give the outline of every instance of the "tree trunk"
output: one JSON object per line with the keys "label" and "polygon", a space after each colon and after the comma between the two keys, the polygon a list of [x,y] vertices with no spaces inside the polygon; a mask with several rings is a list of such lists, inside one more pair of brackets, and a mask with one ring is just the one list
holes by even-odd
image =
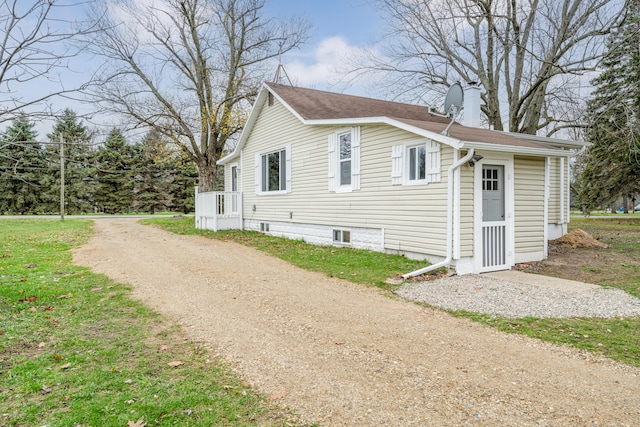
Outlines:
{"label": "tree trunk", "polygon": [[197,164],[198,170],[198,192],[205,192],[216,191],[217,177],[217,167],[216,161],[208,156],[204,156]]}

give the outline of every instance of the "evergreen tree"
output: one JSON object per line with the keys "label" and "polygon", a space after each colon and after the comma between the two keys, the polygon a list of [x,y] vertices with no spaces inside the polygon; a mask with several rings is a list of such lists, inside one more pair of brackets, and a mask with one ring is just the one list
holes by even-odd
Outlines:
{"label": "evergreen tree", "polygon": [[0,213],[7,214],[16,214],[43,213],[44,211],[40,196],[42,191],[46,186],[46,178],[49,172],[49,167],[40,144],[36,140],[38,135],[34,130],[34,123],[30,122],[25,115],[21,115],[13,121],[11,125],[0,137],[0,195]]}
{"label": "evergreen tree", "polygon": [[[198,181],[198,170],[191,160],[181,152],[176,156],[174,176],[172,187],[173,204],[172,209],[173,210],[187,214],[195,211],[195,187]],[[219,180],[218,183],[224,182]],[[223,168],[219,168],[221,171]]]}
{"label": "evergreen tree", "polygon": [[157,130],[151,130],[136,148],[137,152],[136,159],[136,165],[138,169],[136,176],[135,201],[134,205],[137,210],[147,212],[152,214],[160,210],[168,210],[172,203],[172,196],[171,191],[175,175],[174,170],[176,166],[176,152],[172,148],[169,141],[162,136]]}
{"label": "evergreen tree", "polygon": [[[65,178],[65,210],[71,214],[91,212],[93,204],[92,187],[89,182],[90,178],[94,175],[93,158],[96,153],[91,144],[92,138],[86,127],[78,118],[75,112],[70,109],[65,109],[62,116],[58,118],[51,132],[47,136],[52,144],[47,147],[47,151],[52,162],[60,163],[60,139],[64,144]],[[51,210],[57,212],[59,207],[60,172],[59,166],[52,175],[52,184],[47,193],[46,198]]]}
{"label": "evergreen tree", "polygon": [[128,145],[122,132],[118,129],[113,129],[109,134],[104,145],[99,148],[96,157],[96,167],[95,202],[98,209],[109,214],[131,212],[133,208],[134,170],[134,150],[132,146]]}
{"label": "evergreen tree", "polygon": [[626,19],[610,36],[608,43],[608,52],[603,62],[603,72],[591,82],[595,87],[592,98],[588,103],[587,110],[590,125],[587,131],[587,140],[593,144],[587,150],[579,179],[578,194],[583,210],[590,211],[597,207],[609,204],[619,197],[640,192],[640,0],[629,0],[628,5],[628,14]]}

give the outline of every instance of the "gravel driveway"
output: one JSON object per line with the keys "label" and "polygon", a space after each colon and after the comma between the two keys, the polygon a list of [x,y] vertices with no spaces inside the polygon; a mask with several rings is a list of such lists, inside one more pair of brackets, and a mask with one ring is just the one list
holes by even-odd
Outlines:
{"label": "gravel driveway", "polygon": [[[606,288],[594,285],[568,281],[514,271],[506,271],[479,275],[452,276],[433,281],[404,284],[396,293],[408,299],[424,302],[430,305],[454,310],[463,309],[469,311],[513,318],[531,317],[548,318],[596,317],[603,318],[640,316],[640,300],[620,289]],[[504,280],[505,276],[515,280]]]}
{"label": "gravel driveway", "polygon": [[302,423],[318,423],[322,426],[629,426],[640,425],[640,370],[576,351],[502,333],[465,320],[456,319],[443,312],[383,296],[380,291],[301,270],[280,260],[237,244],[198,237],[173,235],[155,228],[142,226],[130,219],[96,219],[94,235],[88,243],[74,253],[75,262],[133,286],[133,294],[149,306],[180,323],[192,339],[203,341],[209,349],[232,365],[243,378],[267,396],[294,410]]}

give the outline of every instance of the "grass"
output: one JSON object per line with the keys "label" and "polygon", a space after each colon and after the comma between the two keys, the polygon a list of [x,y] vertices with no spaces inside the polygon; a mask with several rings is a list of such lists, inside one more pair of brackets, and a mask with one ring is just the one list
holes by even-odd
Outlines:
{"label": "grass", "polygon": [[[572,219],[571,228],[580,228],[611,247],[607,251],[616,261],[600,268],[597,284],[621,289],[630,294],[640,298],[640,215],[636,218],[631,218],[619,216],[623,218],[593,219]],[[587,269],[592,266],[585,264],[582,269]]]}
{"label": "grass", "polygon": [[[330,276],[340,277],[356,283],[378,286],[383,289],[393,291],[399,286],[385,283],[387,277],[414,270],[424,265],[424,262],[417,262],[398,256],[344,248],[322,247],[248,231],[226,231],[216,233],[195,229],[192,217],[174,218],[158,218],[141,220],[147,224],[154,224],[174,233],[202,235],[216,239],[233,241],[257,248],[305,269],[322,272]],[[559,344],[566,344],[612,358],[640,368],[640,317],[601,319],[588,318],[566,319],[552,319],[532,318],[515,319],[462,311],[450,311],[456,316],[470,319],[505,332],[520,334]],[[640,219],[588,219],[572,219],[572,227],[579,227],[610,245],[612,253],[627,260],[623,263],[598,267],[601,280],[596,284],[621,289],[640,298]],[[595,269],[586,264],[583,269]]]}
{"label": "grass", "polygon": [[625,219],[632,218],[636,218],[640,217],[640,212],[634,212],[630,210],[627,214],[616,210],[615,214],[608,210],[600,210],[589,212],[586,216],[583,212],[576,210],[572,210],[571,213],[572,222],[574,218],[600,218],[604,217],[609,218]]}
{"label": "grass", "polygon": [[38,219],[0,219],[0,426],[124,426],[140,420],[148,425],[221,426],[289,425],[291,416],[270,405],[233,374],[230,369],[209,355],[199,344],[186,339],[178,327],[131,298],[129,288],[83,268],[72,265],[70,250],[85,241],[91,229],[91,222],[84,220],[59,221]]}

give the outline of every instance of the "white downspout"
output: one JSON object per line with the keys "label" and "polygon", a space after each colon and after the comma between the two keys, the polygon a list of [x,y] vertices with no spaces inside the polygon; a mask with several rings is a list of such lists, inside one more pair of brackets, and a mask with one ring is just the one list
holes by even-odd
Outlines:
{"label": "white downspout", "polygon": [[563,156],[560,160],[560,218],[560,225],[565,223],[565,166],[565,159]]}
{"label": "white downspout", "polygon": [[453,163],[448,169],[447,177],[448,177],[447,215],[446,242],[446,257],[444,261],[440,262],[406,274],[402,276],[405,279],[423,274],[430,271],[446,266],[452,261],[452,251],[453,221],[454,189],[454,171],[470,160],[474,154],[474,149],[470,148],[464,157]]}

